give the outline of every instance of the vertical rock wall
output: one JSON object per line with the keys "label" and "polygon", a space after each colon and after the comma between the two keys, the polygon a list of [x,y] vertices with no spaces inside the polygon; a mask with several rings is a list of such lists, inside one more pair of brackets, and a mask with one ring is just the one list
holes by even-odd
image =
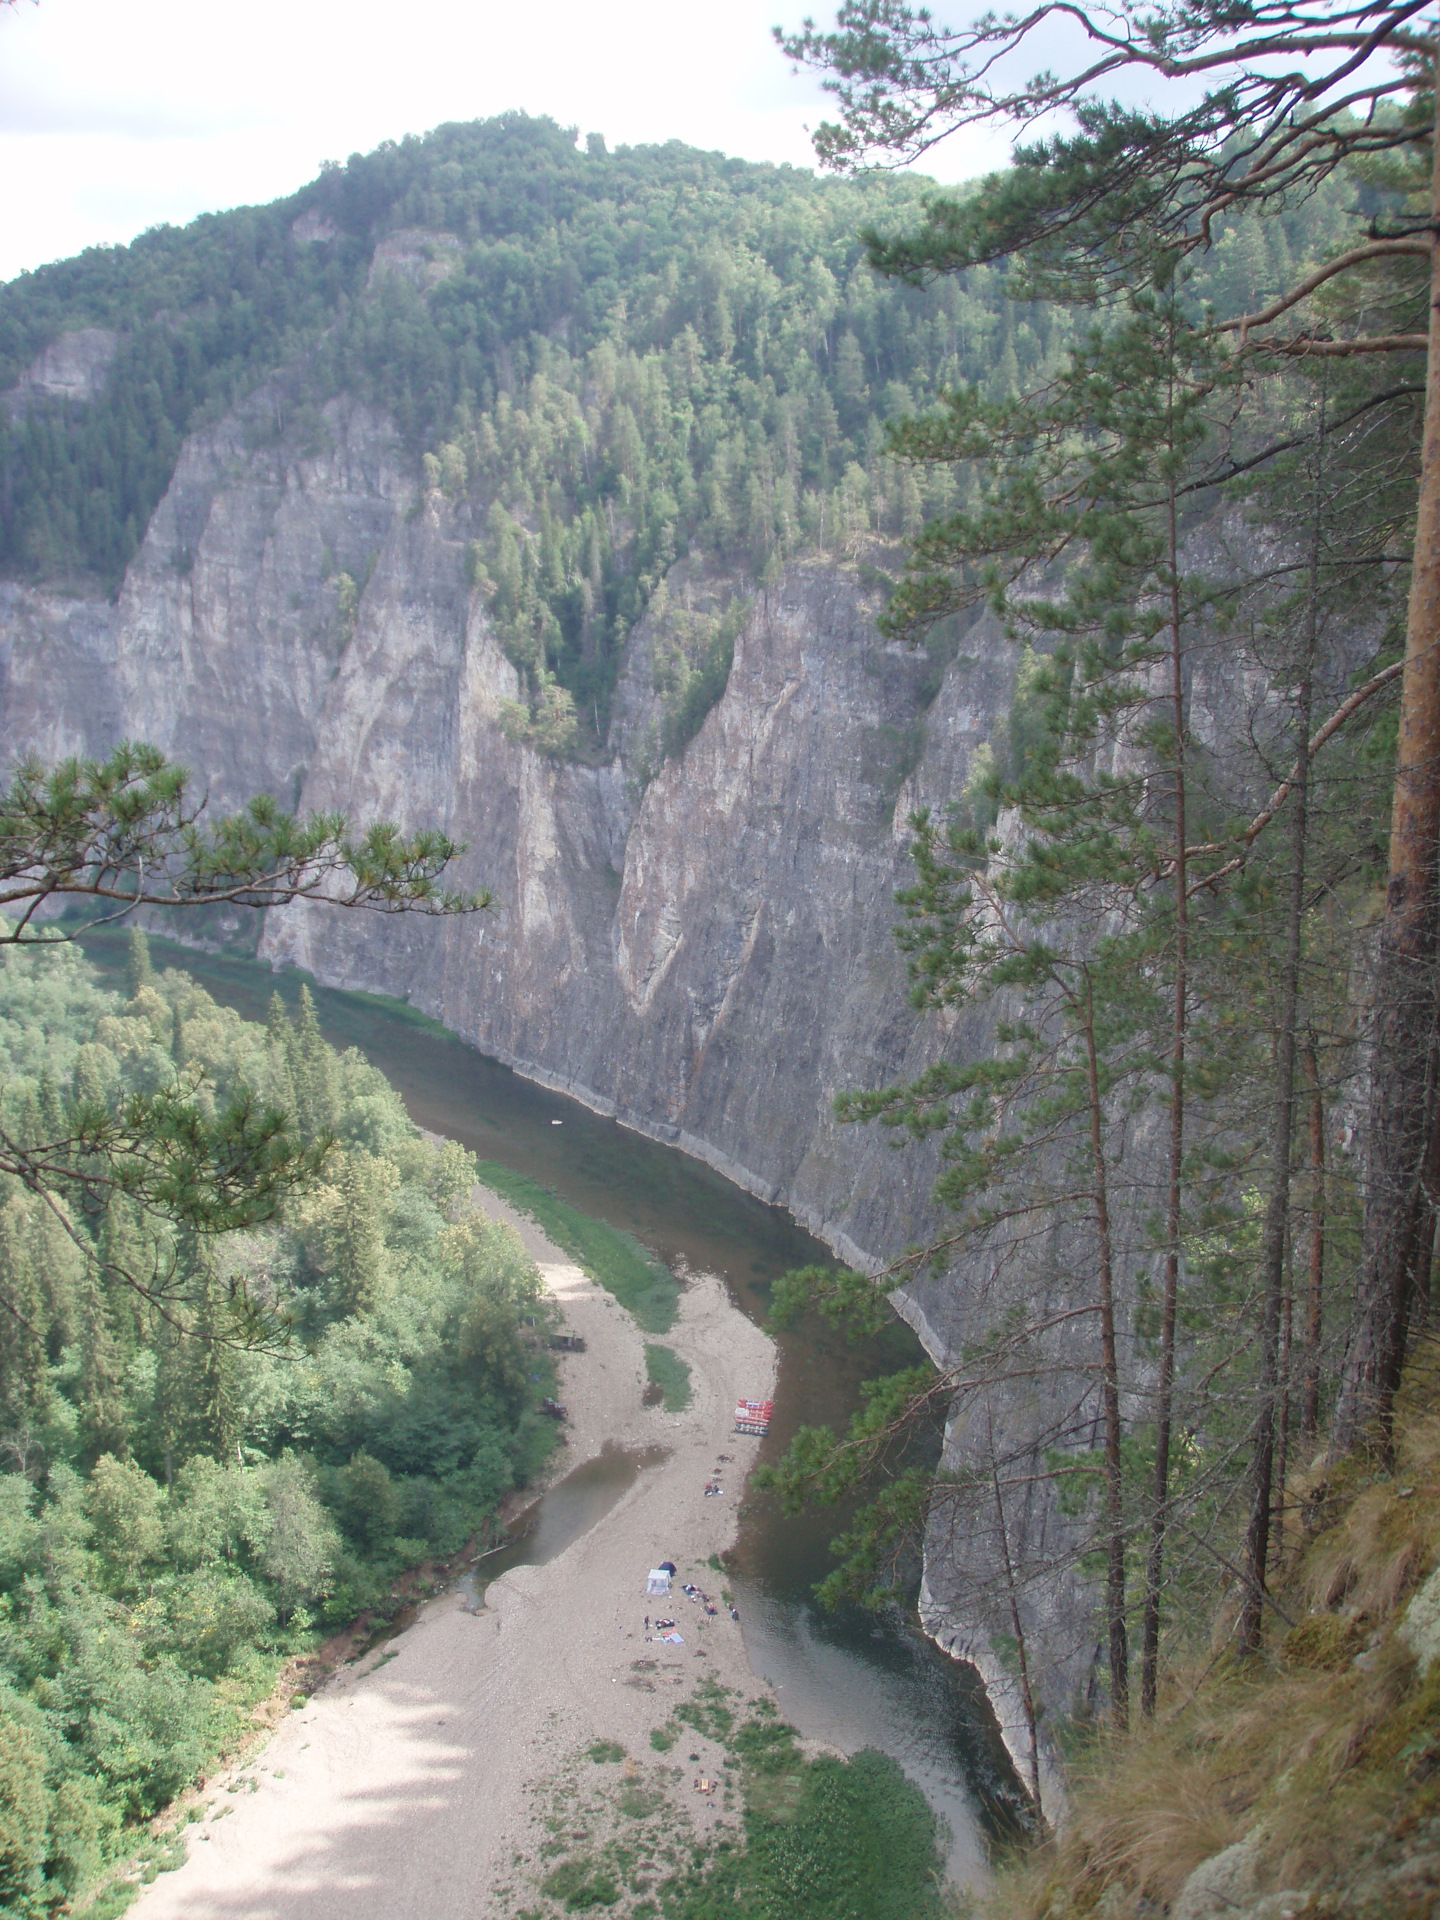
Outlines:
{"label": "vertical rock wall", "polygon": [[[799,562],[753,596],[724,694],[682,753],[645,780],[641,748],[657,712],[648,629],[637,629],[616,703],[615,757],[598,766],[551,761],[505,738],[499,714],[520,687],[463,572],[466,529],[440,494],[422,495],[384,420],[341,400],[302,433],[289,429],[284,393],[269,389],[188,446],[115,606],[7,585],[0,592],[0,732],[5,753],[103,752],[124,736],[148,739],[195,768],[220,806],[266,790],[290,804],[440,828],[468,845],[458,882],[492,890],[492,912],[447,922],[341,914],[302,904],[268,916],[260,953],[336,984],[402,995],[490,1054],[710,1163],[761,1196],[781,1202],[853,1262],[878,1264],[926,1232],[935,1163],[920,1149],[896,1155],[877,1130],[837,1127],[831,1105],[842,1088],[879,1086],[988,1045],[984,1018],[915,1014],[892,937],[894,890],[909,878],[906,819],[916,805],[942,806],[963,790],[975,751],[1007,723],[1013,665],[1001,636],[981,621],[927,703],[924,658],[881,640],[876,597],[847,565]],[[973,1622],[961,1622],[965,1558],[936,1533],[924,1597],[930,1630],[987,1674],[1006,1713],[1006,1674]],[[939,1361],[968,1338],[969,1296],[955,1281],[914,1289],[901,1304]],[[1036,1628],[1056,1641],[1056,1687],[1067,1705],[1087,1673],[1086,1598],[1076,1586]]]}

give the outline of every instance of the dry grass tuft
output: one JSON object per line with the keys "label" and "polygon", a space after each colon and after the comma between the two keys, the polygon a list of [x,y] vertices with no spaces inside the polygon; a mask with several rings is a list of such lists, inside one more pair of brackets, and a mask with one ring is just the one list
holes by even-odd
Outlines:
{"label": "dry grass tuft", "polygon": [[1398,1871],[1408,1835],[1440,1816],[1440,1665],[1422,1686],[1413,1660],[1394,1630],[1413,1590],[1440,1558],[1440,1349],[1437,1343],[1409,1379],[1399,1411],[1395,1477],[1353,1462],[1330,1480],[1293,1488],[1311,1517],[1311,1532],[1276,1591],[1295,1627],[1279,1629],[1263,1657],[1247,1665],[1197,1654],[1193,1672],[1176,1672],[1168,1708],[1123,1736],[1100,1734],[1072,1773],[1073,1801],[1067,1828],[1002,1874],[990,1907],[998,1920],[1124,1920],[1165,1911],[1197,1864],[1247,1835],[1254,1837],[1261,1886],[1313,1889],[1324,1911],[1345,1912],[1348,1890],[1392,1856]]}
{"label": "dry grass tuft", "polygon": [[1109,1778],[1103,1796],[1096,1796],[1086,1834],[1087,1870],[1102,1888],[1118,1886],[1168,1905],[1194,1867],[1238,1838],[1237,1820],[1224,1784],[1203,1758],[1167,1754],[1164,1769],[1154,1766],[1154,1757],[1143,1742]]}
{"label": "dry grass tuft", "polygon": [[1381,1620],[1390,1617],[1435,1557],[1437,1517],[1434,1488],[1411,1488],[1402,1500],[1394,1483],[1370,1487],[1351,1502],[1340,1520],[1306,1556],[1297,1590],[1313,1609],[1329,1612],[1345,1603],[1352,1616]]}

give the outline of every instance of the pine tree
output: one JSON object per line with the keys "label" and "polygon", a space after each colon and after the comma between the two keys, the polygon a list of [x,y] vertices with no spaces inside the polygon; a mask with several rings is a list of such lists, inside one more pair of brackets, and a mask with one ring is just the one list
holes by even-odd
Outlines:
{"label": "pine tree", "polygon": [[125,1388],[126,1351],[114,1328],[100,1269],[96,1263],[87,1263],[78,1292],[77,1308],[79,1365],[75,1396],[79,1414],[83,1455],[91,1461],[106,1453],[123,1458],[129,1449],[129,1413]]}
{"label": "pine tree", "polygon": [[302,1132],[308,1140],[327,1138],[333,1130],[337,1115],[334,1055],[320,1031],[317,1012],[308,985],[302,985],[298,1015],[294,1028],[291,1071],[295,1091],[297,1112]]}
{"label": "pine tree", "polygon": [[[1076,129],[1017,148],[1014,166],[965,199],[934,195],[920,230],[894,238],[869,234],[871,265],[913,284],[997,260],[1011,263],[1026,290],[1099,300],[1133,283],[1159,250],[1201,257],[1218,239],[1217,223],[1273,210],[1312,192],[1352,161],[1388,178],[1392,197],[1368,231],[1353,219],[1338,248],[1257,310],[1214,316],[1211,333],[1252,365],[1280,373],[1295,359],[1428,358],[1423,441],[1410,546],[1410,580],[1385,910],[1380,932],[1368,1139],[1369,1171],[1361,1280],[1333,1441],[1342,1450],[1371,1428],[1386,1447],[1389,1413],[1405,1356],[1418,1241],[1431,1225],[1424,1192],[1433,1131],[1430,1086],[1440,945],[1440,244],[1440,93],[1435,77],[1440,38],[1403,0],[1358,11],[1338,3],[1303,12],[1212,4],[1117,8],[1109,32],[1088,24],[1077,53],[1035,76],[1032,54],[1053,21],[1069,34],[1071,9],[1048,3],[1022,15],[986,13],[955,29],[893,0],[845,0],[834,33],[808,26],[784,43],[789,54],[827,71],[843,117],[816,134],[821,159],[842,167],[877,152],[915,157],[958,128],[997,123],[1029,128],[1039,116],[1074,113]],[[1427,287],[1428,331],[1386,325],[1397,303],[1359,303],[1338,329],[1318,304],[1322,295],[1409,268],[1411,298]],[[1115,97],[1115,77],[1127,74],[1157,89],[1159,105],[1134,109]]]}
{"label": "pine tree", "polygon": [[133,1000],[143,988],[151,986],[154,980],[154,972],[150,956],[148,940],[143,930],[133,926],[129,932],[126,976],[129,996]]}

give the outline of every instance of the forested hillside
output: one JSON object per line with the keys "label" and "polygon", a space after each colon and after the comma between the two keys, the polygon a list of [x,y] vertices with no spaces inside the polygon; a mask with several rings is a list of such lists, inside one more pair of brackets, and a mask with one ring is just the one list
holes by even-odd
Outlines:
{"label": "forested hillside", "polygon": [[[880,1485],[833,1582],[877,1604],[920,1588],[926,1628],[984,1673],[1039,1814],[1055,1813],[1067,1750],[1161,1718],[1180,1688],[1309,1658],[1284,1595],[1305,1591],[1327,1662],[1369,1616],[1383,1657],[1435,1544],[1417,1528],[1378,1607],[1357,1568],[1306,1588],[1307,1530],[1333,1516],[1326,1448],[1374,1450],[1352,1473],[1389,1483],[1401,1369],[1430,1337],[1440,1131],[1434,1081],[1440,766],[1439,592],[1412,591],[1422,473],[1433,94],[1414,46],[1368,117],[1339,107],[1307,145],[1283,113],[1253,125],[1225,93],[1186,147],[1160,123],[1097,106],[1082,140],[1023,149],[1014,170],[949,197],[907,177],[820,180],[670,148],[611,153],[521,118],[441,132],[336,168],[294,201],[37,274],[0,294],[13,378],[61,330],[113,328],[117,357],[90,401],[13,394],[4,449],[6,566],[31,582],[117,587],[182,435],[243,399],[230,424],[296,471],[359,409],[398,428],[406,479],[382,497],[385,561],[320,559],[329,624],[289,637],[322,691],[294,746],[296,793],[422,796],[495,839],[498,911],[480,943],[436,948],[272,921],[270,952],[409,992],[486,1046],[779,1192],[807,1196],[880,1271],[805,1274],[781,1294],[873,1325],[897,1287],[935,1362],[873,1389],[850,1437],[805,1431],[774,1477],[795,1503]],[[470,1282],[441,1193],[366,1112],[368,1081],[277,1021],[254,1055],[255,1086],[343,1140],[324,1204],[297,1199],[253,1254],[256,1308],[286,1307],[327,1367],[312,1403],[275,1356],[176,1347],[164,1323],[127,1371],[124,1314],[98,1315],[61,1235],[59,1306],[36,1294],[37,1346],[12,1329],[30,1444],[56,1451],[46,1488],[86,1471],[174,1514],[191,1452],[266,1489],[302,1462],[339,1596],[485,1510],[492,1457],[524,1472],[534,1424],[496,1377],[494,1422],[451,1460],[448,1339],[410,1349],[392,1273],[421,1189],[441,1319]],[[107,1095],[143,1034],[184,1067],[189,990],[135,981],[133,1000],[96,1018],[69,1072],[78,1098]],[[405,1404],[439,1410],[406,1453],[351,1379],[385,1340],[424,1385]],[[223,698],[246,670],[228,618],[237,491],[218,523],[206,621]],[[124,646],[143,654],[194,559],[178,527]],[[1080,1890],[1074,1911],[1150,1912],[1149,1882],[1123,1862]],[[616,739],[609,708],[641,634],[649,740]],[[339,1599],[272,1593],[262,1548],[235,1565],[274,1620]],[[942,1472],[892,1472],[908,1432],[945,1419]],[[138,1575],[104,1565],[100,1530],[86,1536],[105,1606],[138,1607]],[[911,861],[898,905],[909,1009],[887,964],[895,860]],[[1392,1704],[1425,1714],[1415,1662],[1394,1654]],[[928,46],[929,19],[893,9],[887,31]],[[197,1322],[235,1274],[198,1269]],[[861,55],[808,37],[798,51],[841,68]],[[874,100],[856,92],[848,136],[864,145]],[[257,736],[200,726],[238,758]],[[33,1123],[60,1097],[35,1071]],[[860,1158],[866,1130],[909,1151]],[[1269,139],[1278,172],[1239,169]]]}
{"label": "forested hillside", "polygon": [[[672,751],[723,687],[731,643],[723,612],[737,590],[805,549],[853,554],[868,536],[907,537],[956,498],[946,470],[898,465],[885,456],[885,422],[922,408],[960,381],[998,401],[1059,367],[1074,324],[1062,306],[1007,298],[1007,270],[986,268],[927,287],[884,283],[863,265],[862,225],[918,220],[928,184],[908,177],[835,182],[683,148],[585,149],[551,123],[517,116],[442,129],[350,160],[287,202],[209,218],[36,271],[0,289],[0,386],[12,384],[59,333],[95,326],[118,334],[117,357],[92,401],[16,403],[0,420],[0,569],[32,579],[118,587],[186,436],[280,369],[269,425],[324,441],[323,402],[340,392],[369,399],[396,421],[428,484],[465,506],[473,529],[471,568],[530,691],[516,727],[550,752],[601,742],[623,642],[674,561],[690,553],[727,582],[681,622],[662,671]],[[1267,295],[1322,243],[1329,219],[1356,194],[1347,182],[1265,225],[1241,219],[1222,232],[1196,295],[1234,309]],[[332,588],[343,624],[365,582],[337,569]]]}
{"label": "forested hillside", "polygon": [[[174,1228],[117,1194],[95,1215],[6,1179],[0,1199],[0,1263],[6,1306],[0,1343],[0,1761],[0,1909],[38,1915],[87,1883],[130,1824],[158,1811],[240,1733],[249,1705],[273,1686],[281,1658],[385,1600],[398,1574],[426,1559],[454,1554],[549,1455],[556,1427],[534,1409],[553,1376],[543,1338],[554,1309],[518,1239],[468,1211],[474,1164],[460,1148],[421,1139],[389,1085],[354,1049],[339,1055],[321,1039],[308,995],[292,1023],[277,997],[265,1028],[220,1007],[182,972],[151,972],[143,936],[134,936],[128,996],[102,990],[75,947],[5,948],[0,963],[0,1120],[9,1138],[31,1145],[65,1136],[89,1105],[122,1112],[127,1097],[175,1085],[209,1115],[245,1093],[283,1107],[307,1140],[334,1138],[320,1171],[268,1226],[218,1238]],[[236,1337],[236,1289],[261,1308],[267,1336]]]}

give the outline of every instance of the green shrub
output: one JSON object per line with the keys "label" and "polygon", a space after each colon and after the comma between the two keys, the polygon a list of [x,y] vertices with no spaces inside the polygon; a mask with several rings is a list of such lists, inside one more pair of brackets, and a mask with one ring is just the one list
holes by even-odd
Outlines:
{"label": "green shrub", "polygon": [[542,1883],[542,1890],[556,1900],[562,1901],[567,1911],[578,1912],[615,1905],[620,1897],[620,1887],[612,1873],[595,1862],[578,1857],[563,1862],[550,1873]]}

